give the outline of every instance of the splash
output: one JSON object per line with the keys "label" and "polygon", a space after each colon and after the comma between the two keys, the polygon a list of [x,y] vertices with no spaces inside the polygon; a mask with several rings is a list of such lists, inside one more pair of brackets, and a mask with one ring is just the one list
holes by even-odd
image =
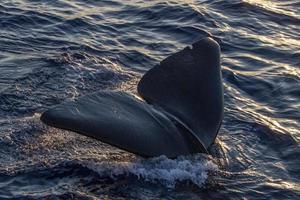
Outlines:
{"label": "splash", "polygon": [[85,162],[82,165],[96,172],[102,177],[110,177],[114,179],[118,177],[123,175],[128,176],[135,176],[137,179],[152,183],[158,183],[168,188],[175,188],[177,184],[185,182],[190,182],[194,184],[199,187],[203,187],[208,177],[209,172],[215,171],[218,169],[217,165],[207,158],[200,154],[190,156],[182,156],[175,159],[170,159],[165,156],[162,156],[149,159],[144,159],[140,158],[132,162],[123,161],[123,162],[118,161],[92,162],[91,161]]}

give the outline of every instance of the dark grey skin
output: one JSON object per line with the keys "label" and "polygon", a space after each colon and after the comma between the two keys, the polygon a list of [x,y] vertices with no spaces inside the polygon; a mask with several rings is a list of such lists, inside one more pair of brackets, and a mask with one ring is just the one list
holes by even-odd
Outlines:
{"label": "dark grey skin", "polygon": [[40,120],[51,126],[76,132],[94,138],[122,149],[142,156],[149,157],[164,155],[171,158],[183,155],[198,153],[208,153],[207,149],[215,140],[223,118],[223,94],[220,61],[220,48],[217,42],[210,38],[205,38],[168,57],[144,75],[138,85],[138,93],[146,102],[140,100],[131,95],[124,92],[102,91],[87,95],[74,100],[63,103],[43,113]]}

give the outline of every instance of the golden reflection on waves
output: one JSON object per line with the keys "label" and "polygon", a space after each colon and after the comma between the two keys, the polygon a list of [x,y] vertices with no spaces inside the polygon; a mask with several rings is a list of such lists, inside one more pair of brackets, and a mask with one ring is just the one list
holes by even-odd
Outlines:
{"label": "golden reflection on waves", "polygon": [[290,16],[298,18],[300,17],[300,14],[292,10],[288,10],[284,8],[285,2],[284,1],[280,1],[276,2],[268,0],[243,0],[243,2],[247,2],[247,3],[261,7],[279,14],[289,15]]}
{"label": "golden reflection on waves", "polygon": [[276,180],[278,181],[275,181],[267,183],[268,186],[275,188],[281,189],[283,188],[289,190],[300,191],[300,185],[295,183],[281,180]]}

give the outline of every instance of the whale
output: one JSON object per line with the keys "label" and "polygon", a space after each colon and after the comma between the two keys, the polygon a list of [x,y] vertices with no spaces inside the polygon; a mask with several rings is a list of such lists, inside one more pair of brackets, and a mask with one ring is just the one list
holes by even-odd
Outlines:
{"label": "whale", "polygon": [[50,126],[66,130],[87,136],[129,152],[145,157],[152,157],[164,155],[170,158],[197,153],[209,153],[210,146],[214,143],[223,120],[224,106],[223,89],[220,58],[221,53],[219,44],[210,37],[205,37],[166,58],[152,68],[143,75],[137,86],[137,92],[139,96],[122,91],[116,91],[102,90],[73,99],[68,100],[43,112],[40,118],[43,123]]}

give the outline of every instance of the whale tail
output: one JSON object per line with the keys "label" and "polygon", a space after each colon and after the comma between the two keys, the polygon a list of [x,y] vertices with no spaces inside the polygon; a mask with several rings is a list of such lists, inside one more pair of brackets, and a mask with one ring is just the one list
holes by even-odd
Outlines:
{"label": "whale tail", "polygon": [[191,134],[195,137],[207,148],[213,143],[220,127],[223,116],[223,96],[222,81],[220,63],[220,48],[217,42],[208,37],[201,40],[193,44],[192,47],[188,47],[163,60],[160,64],[149,70],[142,78],[138,85],[138,91],[142,98],[151,104],[158,105],[172,115],[189,129]]}
{"label": "whale tail", "polygon": [[138,85],[138,93],[146,102],[141,101],[131,95],[124,92],[102,91],[87,95],[59,105],[43,113],[40,120],[51,126],[76,132],[91,137],[133,153],[148,157],[163,155],[170,157],[195,153],[207,153],[207,148],[215,141],[223,116],[223,97],[222,80],[220,66],[220,47],[212,38],[205,38],[168,57],[158,65],[148,71],[142,78]]}

